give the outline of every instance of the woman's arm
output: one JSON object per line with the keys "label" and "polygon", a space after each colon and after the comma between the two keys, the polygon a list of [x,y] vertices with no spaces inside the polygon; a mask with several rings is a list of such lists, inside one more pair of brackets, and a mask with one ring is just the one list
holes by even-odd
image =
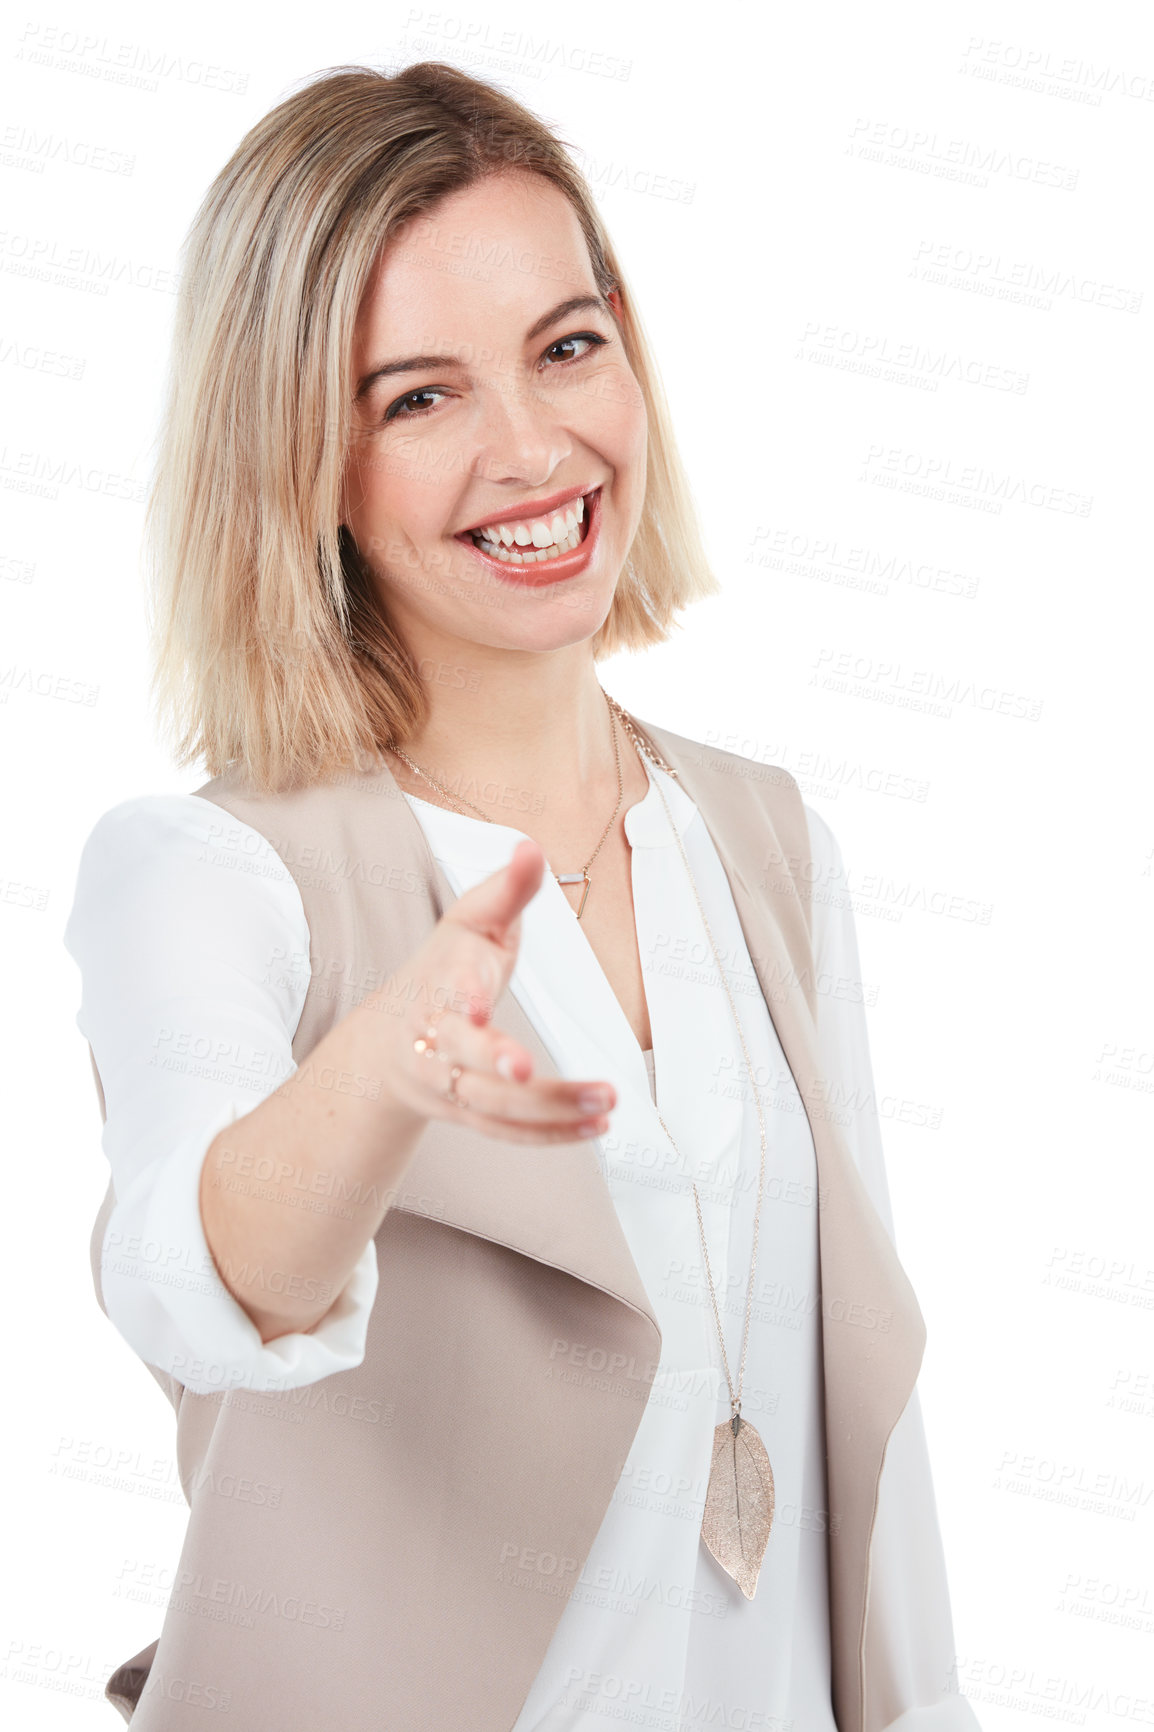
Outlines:
{"label": "woman's arm", "polygon": [[[603,1134],[614,1091],[600,1082],[535,1075],[532,1055],[490,1020],[516,962],[522,909],[539,887],[546,860],[537,845],[523,839],[506,865],[454,901],[409,961],[405,995],[390,980],[341,1020],[295,1069],[291,1052],[309,981],[309,935],[297,885],[265,837],[229,819],[230,849],[214,846],[215,807],[194,795],[127,801],[100,820],[85,846],[65,943],[82,970],[85,994],[77,1023],[90,1041],[108,1109],[104,1140],[117,1202],[102,1244],[102,1282],[107,1312],[143,1358],[199,1392],[240,1384],[272,1390],[298,1386],[361,1363],[377,1284],[374,1238],[430,1116],[466,1124],[497,1139],[539,1146]],[[468,1076],[468,1099],[448,1099],[443,1064],[431,1065],[415,1048],[427,1005],[442,1002],[447,1019],[437,1032]]]}
{"label": "woman's arm", "polygon": [[212,847],[213,806],[191,795],[145,797],[124,802],[101,817],[85,843],[64,942],[82,972],[82,1002],[76,1024],[91,1046],[108,1112],[102,1138],[117,1198],[101,1246],[101,1286],[108,1317],[140,1357],[201,1394],[241,1384],[259,1390],[297,1387],[360,1364],[377,1283],[376,1249],[367,1230],[345,1281],[301,1323],[280,1315],[280,1331],[272,1340],[235,1293],[266,1293],[289,1258],[273,1257],[271,1271],[251,1254],[232,1270],[236,1292],[226,1283],[206,1237],[198,1193],[207,1149],[228,1141],[233,1126],[293,1074],[292,1045],[309,981],[309,934],[299,893],[291,875],[264,838],[246,829],[247,847],[225,860]]}
{"label": "woman's arm", "polygon": [[271,1095],[215,1135],[204,1160],[199,1187],[200,1210],[207,1239],[220,1273],[268,1342],[295,1331],[310,1331],[321,1321],[356,1270],[402,1183],[404,1169],[427,1120],[393,1097],[381,1078],[381,1014],[373,994],[316,1044],[301,1067]]}
{"label": "woman's arm", "polygon": [[895,1235],[869,1045],[867,1018],[868,983],[863,982],[855,920],[840,847],[830,827],[819,814],[805,806],[814,864],[812,887],[813,945],[817,984],[817,1029],[832,1117],[842,1129],[872,1201],[892,1241]]}

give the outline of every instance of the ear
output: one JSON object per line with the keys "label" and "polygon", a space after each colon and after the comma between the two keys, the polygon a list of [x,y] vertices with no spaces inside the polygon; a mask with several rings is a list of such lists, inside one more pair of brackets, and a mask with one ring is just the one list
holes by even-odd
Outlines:
{"label": "ear", "polygon": [[623,320],[623,305],[621,293],[619,289],[615,288],[606,297],[612,307],[619,322]]}

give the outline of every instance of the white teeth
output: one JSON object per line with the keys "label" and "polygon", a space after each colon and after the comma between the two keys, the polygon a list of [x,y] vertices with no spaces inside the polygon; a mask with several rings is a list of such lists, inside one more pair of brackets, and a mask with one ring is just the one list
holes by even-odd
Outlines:
{"label": "white teeth", "polygon": [[579,497],[573,504],[550,517],[488,525],[482,530],[472,532],[475,540],[490,554],[500,557],[500,550],[515,547],[537,550],[523,555],[522,563],[533,563],[538,555],[551,550],[560,551],[569,544],[573,533],[584,520],[584,497]]}
{"label": "white teeth", "polygon": [[516,565],[529,565],[539,563],[546,563],[576,548],[580,541],[579,527],[575,527],[572,532],[560,542],[547,548],[540,549],[512,550],[501,544],[488,544],[483,551],[505,563]]}

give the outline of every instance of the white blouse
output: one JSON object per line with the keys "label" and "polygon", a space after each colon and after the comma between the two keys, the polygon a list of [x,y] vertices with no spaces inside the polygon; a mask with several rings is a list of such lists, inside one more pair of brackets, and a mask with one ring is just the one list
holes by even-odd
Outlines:
{"label": "white blouse", "polygon": [[[549,871],[523,913],[521,945],[510,986],[564,1076],[611,1081],[619,1099],[596,1149],[632,1253],[662,1329],[661,1363],[620,1482],[513,1732],[565,1732],[620,1716],[654,1725],[795,1725],[809,1732],[836,1732],[831,1703],[815,1154],[807,1118],[754,972],[723,867],[697,807],[677,782],[647,762],[649,793],[625,813],[636,923],[654,1046],[644,1055],[569,900]],[[269,1094],[295,1068],[291,1049],[309,980],[309,933],[298,888],[268,841],[243,825],[242,871],[225,872],[209,838],[219,810],[195,795],[131,798],[102,816],[86,841],[64,942],[83,974],[78,1028],[92,1046],[108,1107],[103,1142],[118,1196],[104,1239],[101,1280],[108,1315],[137,1354],[200,1393],[237,1383],[266,1390],[304,1385],[361,1363],[377,1282],[376,1245],[370,1240],[338,1302],[314,1329],[263,1344],[256,1326],[218,1278],[197,1206],[200,1165],[214,1134]],[[715,1427],[731,1414],[692,1193],[696,1181],[732,1377],[740,1363],[760,1150],[758,1119],[732,1015],[656,783],[675,817],[744,1030],[767,1128],[766,1185],[741,1410],[763,1436],[773,1468],[777,1508],[755,1598],[748,1602],[699,1539]],[[825,1072],[837,1085],[844,1133],[887,1230],[893,1236],[849,897],[824,893],[813,902],[819,1029]],[[890,1445],[908,1455],[910,1520],[892,1526],[904,1553],[886,1566],[911,1571],[908,1663],[933,1701],[953,1649],[929,1470],[915,1393]],[[506,864],[523,833],[405,795],[457,894]],[[845,885],[839,848],[825,821],[806,806],[819,886]],[[918,1572],[935,1588],[918,1612]],[[658,1122],[653,1090],[677,1148]]]}

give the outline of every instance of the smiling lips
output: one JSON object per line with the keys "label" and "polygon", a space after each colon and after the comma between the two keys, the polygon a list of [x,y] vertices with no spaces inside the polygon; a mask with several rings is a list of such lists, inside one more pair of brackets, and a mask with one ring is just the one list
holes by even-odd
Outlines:
{"label": "smiling lips", "polygon": [[[556,576],[566,576],[585,564],[593,538],[594,503],[599,498],[600,488],[590,494],[577,498],[564,508],[541,517],[488,524],[483,529],[471,531],[459,538],[471,544],[486,560],[506,569],[534,568],[564,562]],[[582,555],[575,562],[572,556],[580,550]],[[589,513],[585,509],[587,499],[590,506]]]}

